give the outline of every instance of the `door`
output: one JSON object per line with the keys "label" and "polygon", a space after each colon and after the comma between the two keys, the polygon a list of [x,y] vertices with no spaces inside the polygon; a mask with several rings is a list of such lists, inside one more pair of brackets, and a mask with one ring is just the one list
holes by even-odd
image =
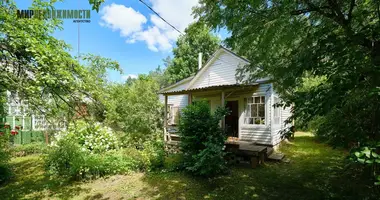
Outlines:
{"label": "door", "polygon": [[235,137],[239,137],[238,134],[239,127],[238,126],[239,122],[238,107],[238,102],[237,100],[235,101],[227,101],[226,108],[229,109],[230,113],[229,115],[225,117],[225,125],[227,133],[228,136]]}

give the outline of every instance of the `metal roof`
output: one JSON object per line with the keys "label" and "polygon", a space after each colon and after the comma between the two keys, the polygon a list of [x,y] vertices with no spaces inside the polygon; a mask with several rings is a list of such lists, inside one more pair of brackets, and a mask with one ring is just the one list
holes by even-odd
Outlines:
{"label": "metal roof", "polygon": [[173,91],[163,92],[158,92],[161,94],[173,95],[178,94],[187,94],[191,92],[207,91],[216,90],[221,90],[234,89],[238,89],[250,88],[259,85],[259,83],[255,83],[251,84],[239,84],[221,85],[217,85],[205,87],[197,88],[193,88],[182,90]]}
{"label": "metal roof", "polygon": [[176,86],[181,84],[187,81],[189,81],[194,78],[194,74],[193,76],[188,77],[177,82],[173,84],[159,90],[158,93],[163,93],[164,91]]}

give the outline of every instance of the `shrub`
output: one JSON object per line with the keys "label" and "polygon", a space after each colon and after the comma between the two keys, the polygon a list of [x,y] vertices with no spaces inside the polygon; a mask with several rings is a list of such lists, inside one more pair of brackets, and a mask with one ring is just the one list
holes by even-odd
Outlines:
{"label": "shrub", "polygon": [[143,159],[143,164],[144,170],[148,170],[155,169],[160,167],[163,166],[164,158],[165,154],[164,149],[164,145],[162,141],[163,140],[156,140],[152,141],[148,141],[144,143],[143,144],[143,148],[140,152],[141,156]]}
{"label": "shrub", "polygon": [[80,167],[80,163],[84,164],[84,157],[85,151],[82,150],[79,145],[68,140],[58,140],[57,145],[52,147],[45,159],[45,163],[47,170],[53,174],[62,176],[66,176],[75,177],[78,172]]}
{"label": "shrub", "polygon": [[74,124],[70,124],[68,130],[60,132],[55,136],[56,142],[62,139],[69,140],[74,141],[72,142],[79,144],[83,148],[94,153],[100,153],[119,148],[118,147],[118,140],[116,136],[113,132],[111,128],[102,126],[102,123],[86,123],[85,121],[79,120]]}
{"label": "shrub", "polygon": [[162,165],[162,158],[161,153],[157,153],[156,149],[150,147],[143,150],[139,150],[132,148],[115,150],[111,150],[101,154],[93,153],[82,148],[78,145],[68,140],[59,140],[57,146],[52,147],[51,151],[46,157],[45,162],[47,170],[53,175],[63,176],[69,178],[77,180],[86,179],[92,179],[109,175],[127,173],[131,171],[142,170],[149,170]]}
{"label": "shrub", "polygon": [[[109,175],[126,173],[137,170],[150,170],[162,166],[164,153],[163,148],[163,143],[159,140],[155,140],[143,143],[141,149],[137,149],[134,147],[130,147],[125,149],[121,148],[116,148],[118,145],[114,145],[112,149],[101,148],[104,143],[94,138],[105,138],[96,134],[92,135],[87,130],[86,126],[84,129],[76,132],[83,132],[77,136],[73,135],[74,129],[65,134],[58,134],[59,137],[51,149],[45,160],[47,170],[52,174],[78,180],[85,179],[92,179]],[[92,145],[87,145],[90,141],[94,141]],[[117,144],[116,140],[111,144]],[[108,142],[104,144],[111,146]],[[101,130],[101,128],[97,128],[96,130]]]}
{"label": "shrub", "polygon": [[48,148],[46,144],[41,142],[34,142],[32,143],[20,145],[17,145],[13,147],[12,147],[11,151],[13,156],[25,156],[33,154],[42,154],[47,153],[47,150]]}
{"label": "shrub", "polygon": [[155,80],[148,76],[140,75],[137,79],[123,84],[116,84],[109,87],[108,92],[111,98],[109,98],[106,104],[107,106],[106,123],[116,130],[123,131],[128,138],[136,140],[136,142],[142,143],[151,139],[151,136],[157,133],[157,131],[162,130],[163,114],[163,107],[156,93],[159,89],[159,86]]}
{"label": "shrub", "polygon": [[[1,126],[0,133],[1,131],[0,138],[0,184],[11,178],[12,174],[12,172],[9,165],[10,156],[9,143],[9,136],[10,138],[9,131],[7,130],[3,130]],[[5,125],[0,125],[3,126]]]}
{"label": "shrub", "polygon": [[183,154],[181,153],[177,153],[179,154],[170,154],[166,157],[165,158],[163,165],[164,169],[171,171],[174,171],[179,170],[183,168]]}
{"label": "shrub", "polygon": [[181,136],[181,141],[180,146],[184,157],[184,166],[186,170],[196,175],[207,176],[212,176],[220,173],[226,169],[226,163],[224,159],[225,152],[223,150],[225,140],[226,136],[223,130],[219,127],[219,123],[223,116],[227,115],[227,109],[219,107],[212,115],[208,103],[204,101],[197,101],[185,108],[182,113],[179,129]]}

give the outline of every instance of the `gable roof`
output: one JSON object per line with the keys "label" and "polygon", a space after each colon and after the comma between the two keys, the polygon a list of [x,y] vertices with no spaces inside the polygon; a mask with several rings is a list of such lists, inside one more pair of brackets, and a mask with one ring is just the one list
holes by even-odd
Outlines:
{"label": "gable roof", "polygon": [[249,65],[250,61],[238,55],[232,51],[220,45],[218,50],[213,53],[212,55],[199,71],[194,75],[184,79],[174,84],[164,88],[158,91],[158,93],[162,94],[169,93],[170,91],[168,90],[172,89],[175,89],[172,91],[170,92],[175,92],[181,91],[184,89],[176,89],[173,88],[175,88],[181,85],[189,82],[189,83],[185,90],[189,90],[194,83],[216,60],[219,60],[223,62],[225,62],[218,58],[219,55],[224,52],[242,61],[244,63]]}
{"label": "gable roof", "polygon": [[187,82],[188,82],[194,78],[194,76],[190,76],[190,77],[183,79],[182,80],[175,83],[159,90],[158,93],[164,93],[168,90],[172,88],[176,88],[175,87],[183,84]]}
{"label": "gable roof", "polygon": [[216,60],[219,60],[223,62],[225,62],[219,59],[218,58],[218,57],[222,52],[226,52],[227,54],[232,55],[232,56],[237,58],[244,62],[245,64],[249,64],[250,62],[246,59],[237,55],[237,54],[226,48],[222,46],[220,46],[220,48],[215,52],[201,69],[202,70],[199,70],[189,84],[187,89],[190,89],[198,78],[213,64]]}

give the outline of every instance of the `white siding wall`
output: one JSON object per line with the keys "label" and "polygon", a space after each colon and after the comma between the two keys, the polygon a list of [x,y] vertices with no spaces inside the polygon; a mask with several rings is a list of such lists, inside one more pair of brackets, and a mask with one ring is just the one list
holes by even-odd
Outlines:
{"label": "white siding wall", "polygon": [[286,108],[281,110],[282,128],[283,127],[289,127],[292,125],[290,124],[285,124],[285,120],[287,120],[291,115],[291,107],[286,107]]}
{"label": "white siding wall", "polygon": [[[172,96],[168,96],[168,104],[172,104],[174,107],[178,107],[183,108],[187,106],[188,102],[188,95],[170,95]],[[159,96],[160,102],[165,103],[164,96],[165,95],[160,94]]]}
{"label": "white siding wall", "polygon": [[211,63],[199,77],[196,77],[195,81],[191,87],[192,88],[201,88],[210,86],[221,85],[226,85],[235,84],[236,82],[235,73],[236,75],[236,69],[240,66],[246,64],[242,60],[222,50],[221,53],[217,57],[214,62]]}
{"label": "white siding wall", "polygon": [[[178,107],[183,108],[187,106],[188,102],[188,95],[169,95],[168,98],[168,104],[172,104],[174,107]],[[190,81],[190,80],[175,86],[164,91],[166,92],[183,90],[186,89]],[[159,96],[160,102],[165,103],[165,99],[163,94],[159,94]]]}
{"label": "white siding wall", "polygon": [[[291,114],[290,109],[292,108],[288,107],[285,107],[287,108],[280,108],[280,122],[281,124],[277,126],[272,126],[271,135],[272,133],[272,141],[273,145],[276,145],[281,142],[281,135],[280,131],[287,127],[290,127],[291,125],[292,124],[287,124],[285,127],[285,121]],[[277,96],[277,95],[274,91],[274,95]],[[274,109],[273,107],[272,105],[272,109]]]}
{"label": "white siding wall", "polygon": [[[271,130],[271,101],[271,90],[272,84],[260,84],[258,89],[254,93],[250,93],[242,96],[239,102],[240,115],[239,122],[239,138],[242,140],[255,142],[259,144],[272,145]],[[256,96],[257,95],[265,95],[266,103],[265,111],[266,117],[266,125],[252,125],[244,124],[244,114],[245,116],[244,109],[245,108],[244,101],[244,97]]]}
{"label": "white siding wall", "polygon": [[172,96],[168,96],[168,104],[172,104],[175,107],[180,107],[180,109],[181,109],[187,106],[188,104],[188,95],[174,95]]}

